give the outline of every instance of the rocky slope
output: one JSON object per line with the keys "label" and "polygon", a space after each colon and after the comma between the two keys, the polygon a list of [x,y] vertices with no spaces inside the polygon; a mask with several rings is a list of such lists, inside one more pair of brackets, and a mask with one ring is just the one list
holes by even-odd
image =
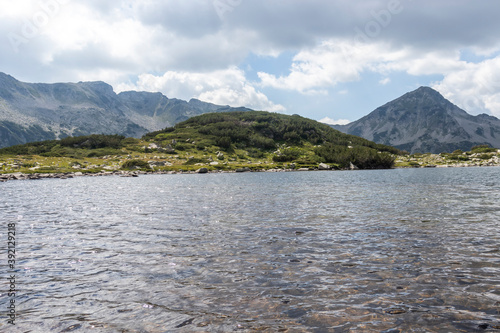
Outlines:
{"label": "rocky slope", "polygon": [[345,133],[356,135],[378,143],[392,146],[413,153],[432,153],[451,152],[458,149],[466,151],[477,145],[487,144],[496,147],[500,147],[500,119],[485,114],[472,116],[447,100],[438,92],[428,87],[421,87],[416,90],[405,95],[378,108],[366,116],[350,124],[333,127]]}
{"label": "rocky slope", "polygon": [[116,94],[111,86],[103,82],[58,83],[50,84],[21,82],[6,74],[0,72],[0,148],[30,142],[54,139],[71,136],[94,134],[117,134],[134,137],[139,137],[148,132],[162,129],[194,116],[209,112],[220,112],[236,110],[249,110],[244,108],[234,108],[207,103],[194,99],[188,102],[176,99],[170,99],[160,93],[138,92],[133,91]]}

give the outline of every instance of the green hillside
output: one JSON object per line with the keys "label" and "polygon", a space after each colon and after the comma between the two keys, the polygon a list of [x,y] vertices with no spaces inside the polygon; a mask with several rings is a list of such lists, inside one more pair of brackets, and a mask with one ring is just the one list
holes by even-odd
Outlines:
{"label": "green hillside", "polygon": [[394,160],[393,154],[398,154],[399,150],[392,147],[377,144],[355,136],[345,134],[333,129],[329,126],[297,115],[292,116],[260,111],[249,111],[212,114],[207,114],[192,118],[167,129],[145,135],[144,139],[155,142],[159,147],[166,147],[170,150],[196,152],[203,152],[205,157],[223,151],[231,158],[242,156],[257,159],[268,160],[277,163],[293,162],[297,165],[316,165],[320,163],[330,163],[339,168],[348,168],[351,163],[362,169],[385,168],[392,167]]}
{"label": "green hillside", "polygon": [[243,112],[213,113],[194,117],[164,130],[147,134],[141,139],[127,138],[116,135],[91,135],[32,143],[0,149],[0,173],[23,172],[32,173],[77,171],[85,173],[122,170],[193,171],[203,167],[209,170],[235,170],[244,168],[249,170],[316,168],[322,163],[333,169],[344,169],[356,167],[362,169],[391,168],[399,151],[391,147],[377,144],[358,137],[342,133],[322,123],[296,115],[292,116],[259,111],[247,111]]}

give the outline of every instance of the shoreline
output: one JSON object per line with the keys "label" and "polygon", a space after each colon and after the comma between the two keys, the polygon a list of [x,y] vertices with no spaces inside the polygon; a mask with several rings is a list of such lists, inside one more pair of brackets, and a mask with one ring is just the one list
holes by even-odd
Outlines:
{"label": "shoreline", "polygon": [[80,177],[100,177],[109,176],[128,177],[132,178],[144,175],[162,175],[207,174],[230,173],[264,172],[268,173],[279,172],[295,172],[318,171],[353,171],[357,170],[361,171],[372,170],[386,170],[409,169],[447,168],[486,167],[500,167],[500,165],[487,165],[465,164],[449,164],[445,165],[431,165],[416,167],[394,167],[390,169],[368,169],[364,170],[354,169],[336,169],[306,168],[292,169],[288,168],[270,169],[261,169],[253,170],[247,167],[231,170],[209,170],[206,168],[201,168],[195,171],[146,171],[140,170],[132,171],[122,170],[94,172],[65,172],[43,173],[27,173],[17,172],[0,174],[0,183],[12,180],[30,180],[53,179],[68,179]]}

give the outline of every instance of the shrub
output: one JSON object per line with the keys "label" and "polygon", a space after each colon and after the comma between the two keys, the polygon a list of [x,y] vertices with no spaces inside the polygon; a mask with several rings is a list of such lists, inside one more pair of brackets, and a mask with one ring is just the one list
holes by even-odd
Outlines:
{"label": "shrub", "polygon": [[177,150],[181,151],[185,151],[188,148],[187,145],[182,144],[178,143],[177,143],[174,148]]}
{"label": "shrub", "polygon": [[343,168],[348,168],[351,163],[362,169],[373,169],[390,168],[394,167],[395,157],[387,152],[379,152],[374,149],[362,146],[351,148],[344,146],[334,145],[329,143],[315,149],[315,153],[323,159],[323,162],[337,164]]}
{"label": "shrub", "polygon": [[145,169],[150,170],[151,168],[149,164],[145,161],[141,160],[134,159],[136,160],[129,160],[123,163],[121,167],[121,169],[127,170],[138,169]]}
{"label": "shrub", "polygon": [[494,148],[492,148],[488,145],[477,145],[479,146],[472,147],[471,152],[474,153],[488,153],[495,152],[498,150]]}
{"label": "shrub", "polygon": [[139,140],[138,139],[129,137],[130,138],[126,138],[121,141],[121,142],[123,145],[127,145],[138,144],[139,142]]}
{"label": "shrub", "polygon": [[120,153],[120,152],[114,149],[104,148],[100,149],[98,149],[90,150],[87,155],[87,157],[100,157],[110,155],[115,155]]}
{"label": "shrub", "polygon": [[231,142],[232,144],[231,138],[228,136],[224,136],[216,139],[216,145],[224,149],[227,149],[231,147]]}
{"label": "shrub", "polygon": [[51,150],[40,154],[41,156],[48,157],[64,157],[79,158],[81,154],[76,149],[59,145],[55,145],[55,146],[50,149]]}
{"label": "shrub", "polygon": [[250,148],[249,150],[248,148],[248,155],[253,158],[263,158],[265,156],[264,152],[263,152],[259,149],[254,148]]}
{"label": "shrub", "polygon": [[482,154],[478,156],[478,158],[483,160],[487,160],[493,157],[492,156],[491,154]]}
{"label": "shrub", "polygon": [[183,164],[186,165],[194,165],[200,163],[204,164],[208,163],[208,160],[199,158],[191,158]]}
{"label": "shrub", "polygon": [[60,140],[60,145],[65,147],[78,148],[96,149],[101,148],[113,148],[117,149],[123,147],[122,141],[126,137],[119,135],[104,135],[94,135],[74,137],[68,137]]}
{"label": "shrub", "polygon": [[273,156],[273,161],[276,162],[290,162],[295,160],[300,157],[301,153],[299,149],[293,148],[286,148],[288,149],[283,149],[277,154]]}
{"label": "shrub", "polygon": [[469,157],[465,155],[462,154],[458,155],[453,154],[448,157],[450,160],[463,161],[468,161],[469,159]]}
{"label": "shrub", "polygon": [[283,135],[283,139],[287,142],[291,143],[296,144],[300,143],[300,139],[301,139],[298,133],[294,131],[289,131],[291,132],[288,132]]}
{"label": "shrub", "polygon": [[249,140],[249,145],[256,148],[261,148],[266,150],[268,149],[272,149],[276,147],[276,145],[273,139],[265,137],[266,136],[256,135],[252,135]]}

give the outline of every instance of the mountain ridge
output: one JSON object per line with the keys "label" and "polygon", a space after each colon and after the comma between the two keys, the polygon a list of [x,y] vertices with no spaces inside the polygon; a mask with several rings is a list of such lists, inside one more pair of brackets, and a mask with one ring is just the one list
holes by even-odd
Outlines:
{"label": "mountain ridge", "polygon": [[30,142],[57,139],[69,136],[96,134],[118,134],[137,138],[149,132],[159,130],[198,115],[209,112],[222,112],[238,110],[251,110],[243,107],[236,108],[208,103],[193,99],[188,102],[176,98],[171,99],[160,93],[131,91],[115,93],[112,86],[102,81],[70,83],[28,83],[22,82],[7,74],[0,72],[0,148]]}
{"label": "mountain ridge", "polygon": [[390,145],[399,149],[408,151],[412,153],[432,153],[451,152],[458,149],[466,151],[475,146],[487,144],[496,147],[500,147],[500,119],[484,114],[473,116],[444,98],[441,94],[432,88],[423,86],[381,106],[358,120],[346,125],[333,125],[332,127],[345,133],[356,135],[381,144]]}

